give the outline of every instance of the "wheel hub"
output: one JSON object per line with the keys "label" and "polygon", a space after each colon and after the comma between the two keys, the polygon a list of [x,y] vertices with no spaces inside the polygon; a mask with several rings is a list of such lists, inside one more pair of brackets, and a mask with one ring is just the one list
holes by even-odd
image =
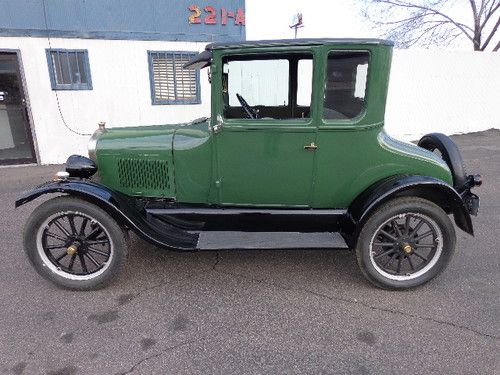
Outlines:
{"label": "wheel hub", "polygon": [[405,235],[401,235],[394,244],[396,249],[400,249],[398,250],[403,254],[409,255],[413,252],[415,245],[414,247],[414,242],[411,237],[412,236]]}
{"label": "wheel hub", "polygon": [[67,251],[66,249],[67,254],[72,255],[79,253],[79,254],[83,254],[87,252],[87,248],[85,239],[80,236],[72,236],[70,240],[70,246],[68,246]]}
{"label": "wheel hub", "polygon": [[78,250],[78,248],[76,244],[73,244],[69,246],[66,251],[68,253],[66,254],[72,255],[76,254]]}
{"label": "wheel hub", "polygon": [[412,246],[408,243],[402,243],[400,246],[404,253],[408,254],[412,254],[411,253],[413,250]]}

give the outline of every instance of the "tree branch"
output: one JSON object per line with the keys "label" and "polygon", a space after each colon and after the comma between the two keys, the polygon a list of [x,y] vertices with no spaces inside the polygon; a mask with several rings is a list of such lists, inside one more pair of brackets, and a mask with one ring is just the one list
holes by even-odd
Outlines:
{"label": "tree branch", "polygon": [[476,5],[474,0],[469,0],[469,2],[471,6],[473,14],[474,23],[476,24],[476,23],[478,19],[478,14]]}
{"label": "tree branch", "polygon": [[488,45],[498,29],[500,25],[500,15],[496,23],[489,35],[486,39],[481,48],[481,52],[482,50],[483,52]]}
{"label": "tree branch", "polygon": [[500,2],[497,3],[495,7],[493,7],[494,2],[492,3],[492,7],[491,9],[487,14],[480,27],[481,31],[483,30],[486,24],[490,18],[500,7]]}
{"label": "tree branch", "polygon": [[431,31],[434,32],[437,27],[441,26],[441,24],[438,24],[431,26],[421,32],[419,36],[409,41],[409,46],[411,46],[419,42],[427,33]]}
{"label": "tree branch", "polygon": [[458,22],[457,22],[447,15],[435,9],[421,5],[413,4],[396,0],[392,1],[393,0],[377,0],[378,3],[383,3],[393,5],[397,7],[401,7],[418,9],[430,12],[440,16],[448,20],[458,28],[473,42],[472,36],[467,33],[466,28],[473,32],[471,28]]}
{"label": "tree branch", "polygon": [[380,24],[387,25],[398,24],[410,21],[414,21],[418,19],[426,17],[429,14],[425,14],[421,15],[417,15],[409,17],[408,18],[395,21],[386,21],[376,22]]}
{"label": "tree branch", "polygon": [[476,5],[475,0],[469,0],[469,2],[471,6],[473,15],[474,31],[474,35],[472,40],[474,45],[474,50],[479,50],[481,46],[481,42],[480,21],[480,16],[478,16],[478,13]]}
{"label": "tree branch", "polygon": [[500,19],[497,15],[500,8],[500,0],[461,0],[460,3],[467,5],[472,22],[461,23],[459,19],[454,17],[448,4],[455,4],[450,0],[357,0],[366,4],[363,10],[364,17],[371,22],[373,26],[383,30],[383,37],[395,40],[401,47],[407,47],[417,44],[425,46],[436,45],[449,45],[459,37],[464,36],[473,43],[474,50],[484,51],[493,44],[495,44],[494,51],[498,51],[500,47],[496,37],[500,34]]}

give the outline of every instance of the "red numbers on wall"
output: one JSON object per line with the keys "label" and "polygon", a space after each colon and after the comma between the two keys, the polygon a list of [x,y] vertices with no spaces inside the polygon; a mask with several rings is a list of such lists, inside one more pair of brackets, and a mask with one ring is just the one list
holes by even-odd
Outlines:
{"label": "red numbers on wall", "polygon": [[[225,8],[220,8],[220,21],[221,25],[227,25],[229,19],[233,19],[235,25],[245,26],[245,14],[243,8],[238,8],[235,12],[229,11]],[[212,6],[205,6],[203,9],[206,15],[203,19],[203,23],[209,25],[214,25],[218,23],[217,14],[218,13],[216,8]],[[202,13],[200,7],[197,5],[192,5],[187,8],[192,13],[188,16],[188,20],[190,24],[202,24],[202,19],[201,17]]]}
{"label": "red numbers on wall", "polygon": [[199,7],[195,5],[192,5],[187,8],[193,13],[189,15],[188,19],[190,24],[197,24],[201,23],[201,19],[200,18],[201,12]]}
{"label": "red numbers on wall", "polygon": [[238,8],[236,13],[235,20],[235,24],[238,25],[245,25],[245,14],[243,9],[242,8]]}
{"label": "red numbers on wall", "polygon": [[216,20],[217,14],[217,12],[215,8],[211,6],[207,6],[203,9],[209,14],[205,17],[204,22],[206,24],[217,24],[217,18]]}

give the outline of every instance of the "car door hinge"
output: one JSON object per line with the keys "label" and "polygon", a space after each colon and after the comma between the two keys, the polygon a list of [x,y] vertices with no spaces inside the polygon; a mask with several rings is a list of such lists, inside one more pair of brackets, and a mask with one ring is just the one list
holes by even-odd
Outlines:
{"label": "car door hinge", "polygon": [[221,115],[219,114],[217,117],[217,122],[216,124],[212,126],[212,131],[215,135],[216,134],[222,131],[223,127],[223,119]]}

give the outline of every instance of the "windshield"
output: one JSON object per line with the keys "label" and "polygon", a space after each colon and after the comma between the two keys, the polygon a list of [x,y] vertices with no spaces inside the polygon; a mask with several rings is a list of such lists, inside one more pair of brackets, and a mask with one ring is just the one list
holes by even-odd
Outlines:
{"label": "windshield", "polygon": [[298,118],[309,118],[310,114],[313,64],[312,55],[308,54],[288,54],[282,56],[278,55],[271,59],[267,56],[247,58],[241,57],[233,57],[225,59],[223,67],[223,77],[222,88],[224,107],[224,114],[226,118],[273,118],[277,119]]}

